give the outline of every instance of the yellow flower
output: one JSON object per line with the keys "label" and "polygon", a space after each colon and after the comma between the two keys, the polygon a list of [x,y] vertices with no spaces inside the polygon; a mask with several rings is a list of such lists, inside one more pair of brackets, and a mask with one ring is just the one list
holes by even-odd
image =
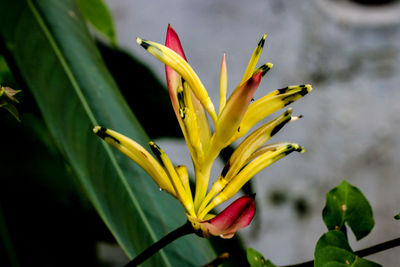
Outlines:
{"label": "yellow flower", "polygon": [[[256,66],[267,35],[263,36],[254,51],[241,81],[227,101],[226,99],[227,85],[227,71],[225,54],[222,58],[220,82],[220,97],[218,114],[202,83],[187,61],[176,32],[169,25],[165,45],[137,38],[137,43],[166,65],[166,74],[171,102],[191,155],[195,173],[195,193],[193,198],[186,167],[173,165],[164,151],[153,142],[149,142],[150,147],[157,160],[145,149],[134,141],[112,130],[97,126],[93,129],[95,133],[141,166],[152,178],[158,186],[180,201],[186,211],[186,215],[201,236],[218,235],[225,238],[231,238],[237,230],[249,224],[254,215],[255,209],[253,196],[246,196],[238,199],[217,216],[208,213],[215,207],[234,196],[247,181],[264,168],[294,151],[303,152],[303,148],[297,144],[285,142],[263,145],[286,124],[299,118],[291,115],[292,111],[290,108],[282,114],[257,129],[247,136],[236,149],[216,180],[208,191],[211,167],[221,150],[243,136],[257,123],[271,114],[297,100],[312,90],[310,85],[291,86],[276,90],[253,102],[253,96],[262,78],[272,67],[272,63],[267,63],[258,68]],[[210,127],[207,112],[215,128],[213,133]]]}

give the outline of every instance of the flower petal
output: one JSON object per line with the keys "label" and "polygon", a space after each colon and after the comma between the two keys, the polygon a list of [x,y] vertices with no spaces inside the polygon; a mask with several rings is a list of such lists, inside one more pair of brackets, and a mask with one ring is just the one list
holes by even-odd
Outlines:
{"label": "flower petal", "polygon": [[175,197],[176,197],[175,191],[169,179],[167,174],[159,163],[152,157],[150,153],[137,143],[131,139],[112,130],[103,127],[97,126],[93,128],[93,132],[103,139],[106,142],[111,145],[130,158],[140,166],[147,172],[160,188],[166,191]]}
{"label": "flower petal", "polygon": [[[167,83],[172,104],[178,120],[180,120],[178,103],[177,94],[177,89],[182,86],[181,80],[182,78],[177,72],[167,65],[165,65],[165,69],[166,73]],[[169,24],[168,26],[166,39],[165,46],[173,50],[179,55],[186,61],[187,61],[185,56],[178,36],[172,27]]]}
{"label": "flower petal", "polygon": [[206,90],[204,86],[190,65],[179,55],[171,49],[165,46],[155,42],[150,41],[137,38],[136,40],[138,44],[145,48],[148,52],[180,74],[189,84],[194,93],[198,99],[203,105],[211,117],[215,123],[217,119],[214,106],[211,100],[208,95]]}
{"label": "flower petal", "polygon": [[[204,210],[199,213],[199,218],[201,218],[206,214],[212,209],[230,198],[237,193],[244,184],[248,181],[257,173],[266,167],[289,154],[294,151],[301,152],[306,151],[300,145],[292,143],[280,143],[274,145],[269,149],[265,149],[262,154],[249,163],[235,176],[229,181],[223,190],[208,204]],[[260,148],[261,150],[264,148]],[[249,157],[253,158],[252,156]]]}
{"label": "flower petal", "polygon": [[272,120],[260,127],[243,140],[240,144],[236,149],[224,167],[222,171],[221,176],[225,177],[229,181],[239,171],[248,160],[250,156],[273,136],[282,128],[288,123],[293,120],[295,120],[299,117],[291,117],[292,110],[290,107],[288,110],[276,118]]}
{"label": "flower petal", "polygon": [[189,199],[189,197],[182,182],[181,178],[174,167],[172,163],[165,152],[157,145],[154,142],[150,141],[149,144],[152,151],[156,156],[164,168],[167,174],[176,193],[177,198],[189,213],[189,214],[194,215],[194,208],[192,199]]}
{"label": "flower petal", "polygon": [[311,85],[307,84],[308,85],[301,85],[291,86],[280,89],[275,90],[258,100],[254,102],[249,106],[247,111],[240,125],[241,131],[236,133],[234,138],[231,140],[232,142],[243,136],[246,132],[258,122],[278,110],[294,102],[309,93],[312,89]]}
{"label": "flower petal", "polygon": [[266,36],[266,34],[264,34],[259,42],[252,55],[245,72],[241,82],[240,81],[240,85],[244,83],[246,81],[252,76],[256,65],[260,56],[265,42]]}
{"label": "flower petal", "polygon": [[180,165],[179,165],[175,167],[175,169],[176,171],[181,180],[187,195],[188,195],[188,199],[192,202],[193,202],[192,191],[191,192],[189,177],[188,172],[186,166]]}
{"label": "flower petal", "polygon": [[246,112],[256,90],[257,89],[262,77],[262,72],[260,71],[252,76],[248,81],[234,91],[227,102],[218,120],[212,142],[211,148],[217,152],[221,149],[226,146],[231,138],[238,130],[240,124]]}
{"label": "flower petal", "polygon": [[203,210],[211,199],[218,193],[224,189],[227,184],[243,167],[246,164],[250,161],[250,156],[266,142],[274,135],[285,125],[289,122],[300,118],[296,116],[294,117],[291,116],[292,110],[288,108],[288,110],[276,118],[260,127],[251,134],[237,147],[224,167],[219,177],[214,183],[200,206],[199,211]]}
{"label": "flower petal", "polygon": [[[247,165],[234,177],[231,180],[226,186],[222,192],[214,198],[216,204],[223,199],[224,199],[221,203],[226,200],[230,198],[239,191],[241,187],[257,173],[266,167],[270,165],[280,159],[295,151],[300,152],[305,152],[304,148],[297,144],[289,143],[281,143],[276,145],[273,149],[269,150],[265,150],[263,154],[260,155]],[[221,200],[218,199],[221,198]]]}
{"label": "flower petal", "polygon": [[227,75],[226,56],[224,52],[221,63],[220,86],[220,94],[219,111],[219,115],[218,115],[219,117],[221,113],[225,106],[226,102],[227,83]]}
{"label": "flower petal", "polygon": [[[198,148],[201,147],[204,149],[208,146],[211,135],[207,117],[204,110],[203,106],[194,94],[191,89],[181,75],[167,65],[165,65],[166,74],[168,87],[171,100],[174,110],[188,145],[188,146],[197,147],[196,155],[201,153]],[[182,109],[179,103],[179,88],[182,88],[188,96],[186,98],[190,98],[190,107],[186,107],[191,109],[189,112],[196,117],[196,123],[195,123],[200,141],[200,145],[195,143],[188,143],[191,142],[188,138],[193,135],[188,130],[186,125],[183,125],[182,116]],[[178,36],[174,29],[169,24],[168,26],[165,46],[174,51],[186,61],[187,61]],[[195,148],[189,148],[189,150],[193,150]],[[199,159],[194,158],[195,161]]]}
{"label": "flower petal", "polygon": [[253,218],[256,210],[254,199],[255,195],[249,196],[243,196],[236,200],[215,217],[209,220],[205,221],[197,220],[197,222],[192,223],[195,229],[201,230],[202,237],[208,237],[211,235],[215,236],[219,236],[223,238],[232,238],[237,230],[247,226]]}

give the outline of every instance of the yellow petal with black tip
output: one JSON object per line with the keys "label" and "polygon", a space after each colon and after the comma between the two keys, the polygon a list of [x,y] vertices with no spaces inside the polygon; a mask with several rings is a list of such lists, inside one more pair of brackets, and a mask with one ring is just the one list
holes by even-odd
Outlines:
{"label": "yellow petal with black tip", "polygon": [[199,215],[199,218],[201,218],[215,207],[227,200],[237,193],[245,183],[251,179],[254,175],[266,167],[289,154],[294,151],[300,152],[304,152],[304,149],[300,145],[291,143],[280,143],[272,149],[266,150],[260,155],[243,168],[225,187]]}
{"label": "yellow petal with black tip", "polygon": [[235,137],[230,141],[233,142],[244,135],[248,130],[261,120],[280,109],[296,101],[304,96],[309,93],[312,89],[311,85],[301,85],[291,86],[280,89],[275,90],[258,100],[252,103],[249,107],[241,123],[240,128],[242,131],[236,133]]}
{"label": "yellow petal with black tip", "polygon": [[167,174],[174,189],[176,193],[177,198],[185,208],[190,215],[195,214],[193,205],[191,200],[189,200],[181,179],[175,169],[172,163],[164,151],[157,145],[151,141],[149,143],[151,149],[162,165]]}
{"label": "yellow petal with black tip", "polygon": [[273,64],[271,63],[265,63],[265,64],[256,69],[253,73],[253,75],[260,71],[262,72],[262,76],[266,76],[265,75],[271,68],[272,70]]}
{"label": "yellow petal with black tip", "polygon": [[292,115],[292,110],[291,108],[276,118],[267,123],[260,127],[252,133],[244,140],[241,143],[236,149],[226,164],[221,174],[224,177],[229,181],[241,169],[250,156],[273,136],[283,127],[293,119]]}
{"label": "yellow petal with black tip", "polygon": [[131,139],[112,130],[103,127],[97,126],[93,128],[93,132],[103,139],[106,142],[111,145],[130,158],[146,171],[152,178],[161,189],[166,191],[176,197],[175,191],[169,179],[167,174],[164,170],[162,166],[155,160],[151,154],[140,145]]}
{"label": "yellow petal with black tip", "polygon": [[290,109],[278,117],[262,126],[255,131],[250,135],[237,147],[224,167],[219,178],[215,181],[202,204],[200,211],[204,208],[207,203],[218,193],[223,190],[226,185],[243,167],[246,164],[250,161],[249,159],[252,155],[258,149],[282,128],[286,124],[291,121],[296,119],[299,117],[291,117],[292,110]]}
{"label": "yellow petal with black tip", "polygon": [[208,95],[206,90],[204,86],[192,68],[182,57],[172,50],[165,46],[158,43],[146,40],[142,40],[141,38],[137,38],[136,40],[138,44],[145,48],[148,52],[180,74],[189,84],[194,93],[199,100],[207,111],[211,117],[215,123],[217,119],[214,106],[211,100]]}
{"label": "yellow petal with black tip", "polygon": [[243,84],[245,82],[253,75],[255,67],[256,66],[262,51],[265,41],[267,35],[265,34],[264,34],[259,42],[252,55],[245,72],[243,77],[239,85]]}

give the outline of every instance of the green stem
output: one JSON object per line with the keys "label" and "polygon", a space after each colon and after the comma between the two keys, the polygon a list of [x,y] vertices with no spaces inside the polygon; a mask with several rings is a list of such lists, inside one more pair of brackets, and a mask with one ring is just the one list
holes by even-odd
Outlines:
{"label": "green stem", "polygon": [[[400,237],[395,239],[383,242],[367,248],[354,252],[357,256],[362,257],[368,256],[373,254],[387,250],[395,247],[400,246]],[[315,261],[311,260],[306,262],[290,265],[282,266],[280,267],[312,267],[314,266],[314,262]]]}
{"label": "green stem", "polygon": [[195,196],[194,202],[195,210],[196,214],[202,202],[205,197],[207,192],[208,184],[210,178],[210,174],[213,161],[211,161],[208,163],[203,165],[202,168],[195,167],[195,179],[196,183]]}
{"label": "green stem", "polygon": [[189,221],[188,220],[185,224],[169,233],[158,241],[149,247],[131,261],[127,264],[126,263],[125,267],[130,267],[137,266],[149,258],[161,249],[175,240],[183,236],[190,234],[195,233],[195,231]]}

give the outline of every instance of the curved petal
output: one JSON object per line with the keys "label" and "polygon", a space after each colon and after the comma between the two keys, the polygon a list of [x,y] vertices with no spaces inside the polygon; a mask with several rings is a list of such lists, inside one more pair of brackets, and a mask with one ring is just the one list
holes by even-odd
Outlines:
{"label": "curved petal", "polygon": [[249,106],[247,111],[241,122],[240,127],[242,131],[238,131],[232,139],[232,142],[243,136],[248,130],[261,120],[278,110],[296,101],[312,91],[312,86],[308,84],[304,85],[299,85],[291,86],[275,90],[254,102]]}
{"label": "curved petal", "polygon": [[[257,173],[263,169],[268,166],[291,153],[295,151],[303,153],[306,150],[298,144],[284,142],[286,143],[280,143],[273,145],[267,145],[265,150],[263,147],[256,151],[249,158],[253,160],[240,170],[240,172],[229,181],[226,184],[221,192],[216,196],[213,199],[203,210],[199,212],[199,218],[203,218],[207,213],[215,207],[232,197],[242,188],[244,184],[248,181]],[[254,156],[258,156],[255,159]]]}
{"label": "curved petal", "polygon": [[92,131],[106,142],[111,145],[130,158],[140,166],[147,172],[160,188],[166,191],[175,197],[177,197],[176,192],[173,187],[169,179],[167,174],[164,170],[162,166],[151,156],[151,154],[140,145],[131,139],[112,130],[104,128],[105,127],[95,126]]}
{"label": "curved petal", "polygon": [[237,147],[224,167],[221,174],[212,186],[201,205],[199,211],[202,211],[213,197],[221,191],[222,191],[229,181],[251,160],[250,156],[275,134],[286,124],[291,121],[298,119],[301,116],[291,116],[292,111],[290,107],[287,111],[259,128],[252,133]]}
{"label": "curved petal", "polygon": [[[272,149],[267,149],[259,148],[264,153],[253,152],[259,156],[249,163],[234,177],[231,180],[225,187],[220,194],[216,196],[210,204],[211,204],[209,208],[214,205],[214,207],[225,201],[230,198],[239,191],[242,186],[248,181],[257,173],[263,169],[268,166],[291,153],[295,151],[302,153],[306,150],[298,144],[290,143],[278,143],[280,144],[274,145]],[[267,145],[268,148],[271,145]],[[253,158],[252,156],[249,157]]]}
{"label": "curved petal", "polygon": [[158,159],[167,174],[174,189],[176,193],[177,198],[182,204],[189,213],[190,214],[194,215],[194,211],[193,202],[191,198],[190,200],[188,194],[185,188],[183,182],[166,153],[157,145],[152,141],[150,141],[149,144],[152,151]]}
{"label": "curved petal", "polygon": [[240,85],[242,84],[250,78],[253,74],[253,72],[260,56],[265,42],[266,36],[266,34],[264,34],[259,42],[252,55],[245,72],[241,82],[240,81]]}
{"label": "curved petal", "polygon": [[240,131],[239,126],[249,106],[255,92],[258,87],[262,77],[262,73],[261,71],[255,74],[242,85],[235,90],[230,97],[221,113],[217,123],[211,147],[216,151],[226,146],[233,135],[238,131]]}
{"label": "curved petal", "polygon": [[247,226],[252,220],[254,216],[256,208],[254,200],[255,194],[250,196],[243,196],[236,200],[215,217],[211,219],[206,221],[202,221],[198,219],[194,218],[188,218],[191,220],[193,227],[197,230],[201,231],[200,234],[204,237],[215,236],[219,236],[223,238],[232,238],[236,232],[238,230]]}
{"label": "curved petal", "polygon": [[226,102],[226,98],[227,86],[228,86],[227,82],[227,73],[226,58],[226,54],[224,53],[221,61],[220,88],[220,94],[219,111],[218,115],[219,117],[221,113],[225,106]]}
{"label": "curved petal", "polygon": [[214,106],[204,86],[197,75],[189,64],[179,55],[171,49],[165,46],[155,42],[150,41],[137,38],[136,41],[140,45],[148,52],[165,64],[169,66],[181,75],[189,84],[193,92],[202,104],[207,111],[214,122],[216,122],[217,118]]}
{"label": "curved petal", "polygon": [[[165,65],[165,69],[166,73],[167,83],[172,104],[178,120],[180,120],[179,111],[178,101],[177,96],[177,89],[182,85],[181,81],[182,77],[170,67],[167,65]],[[166,39],[165,46],[173,50],[179,55],[186,61],[187,61],[178,36],[173,28],[169,24],[168,26]]]}
{"label": "curved petal", "polygon": [[[210,129],[204,108],[191,89],[179,73],[167,65],[165,65],[166,76],[168,88],[173,108],[186,140],[188,142],[188,146],[194,146],[195,150],[197,146],[196,154],[202,154],[202,151],[198,151],[200,147],[190,141],[190,134],[182,119],[181,108],[179,104],[179,87],[186,91],[187,99],[190,98],[191,105],[190,106],[191,112],[196,118],[196,131],[200,139],[201,146],[203,149],[207,147],[211,136]],[[173,28],[168,24],[165,46],[174,51],[186,61],[187,61],[179,37]]]}

